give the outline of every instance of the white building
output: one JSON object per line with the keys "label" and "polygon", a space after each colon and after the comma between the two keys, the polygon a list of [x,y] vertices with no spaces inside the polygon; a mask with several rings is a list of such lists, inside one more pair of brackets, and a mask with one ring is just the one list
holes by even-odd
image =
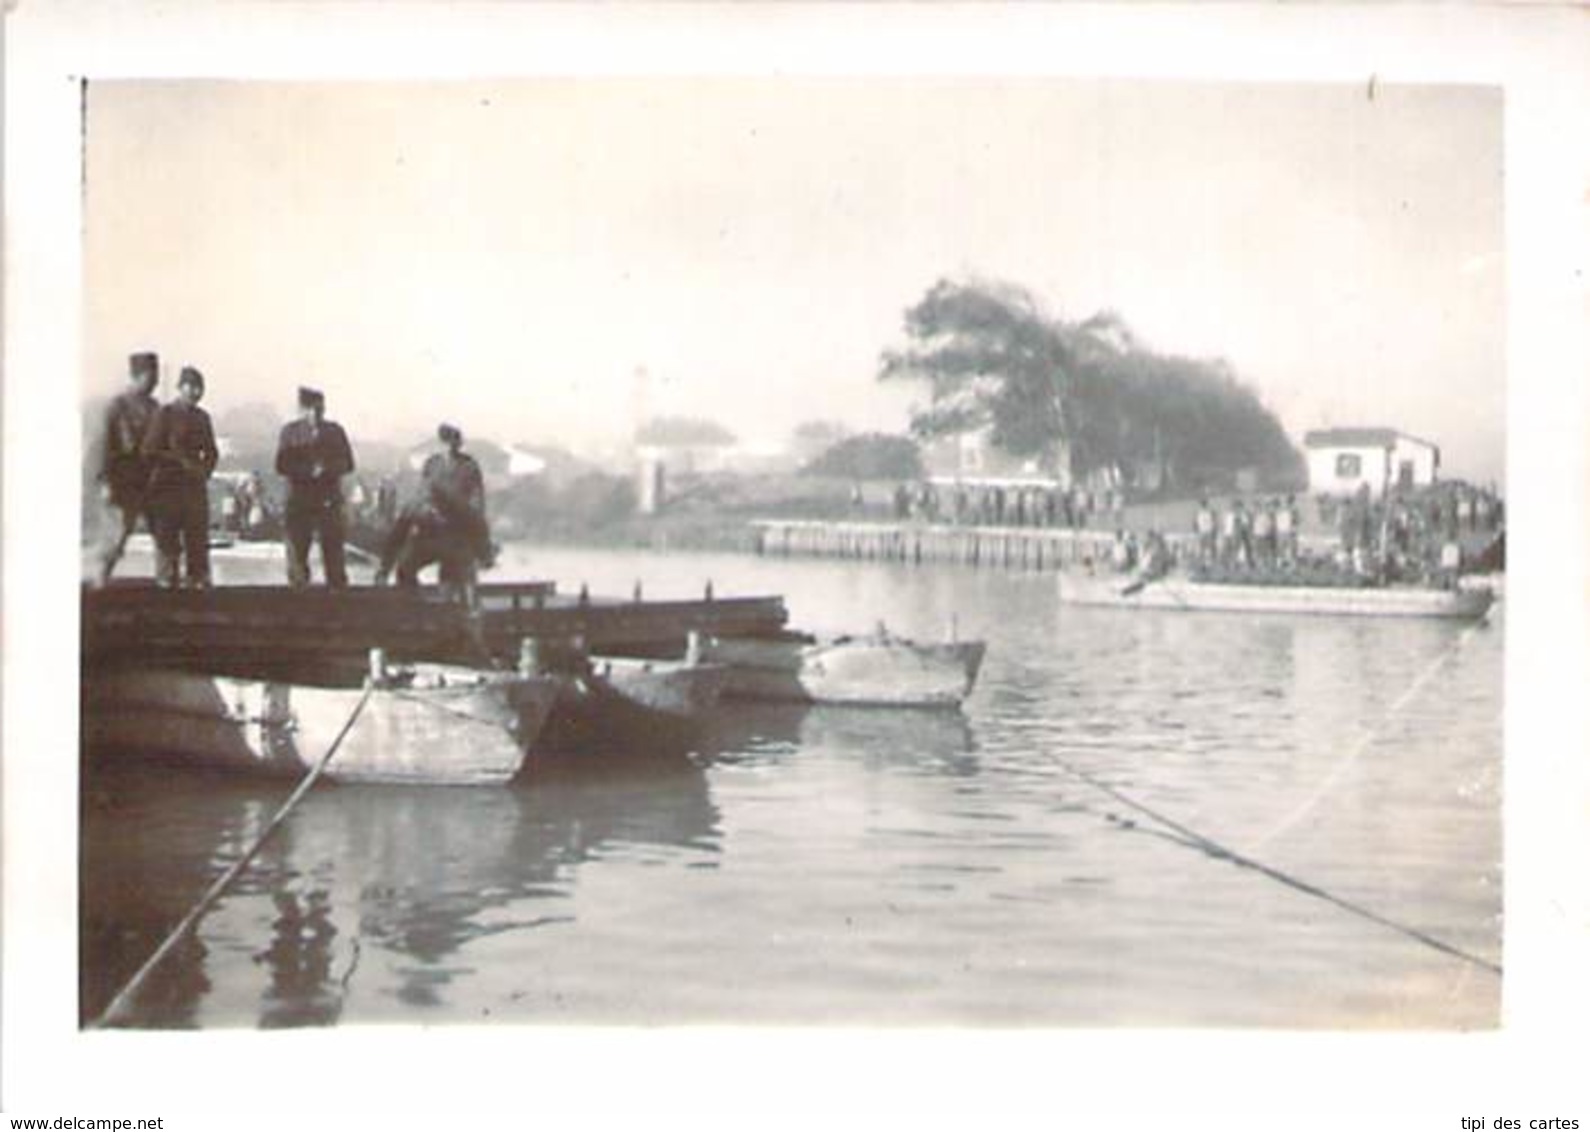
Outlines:
{"label": "white building", "polygon": [[1304,441],[1310,491],[1315,494],[1352,495],[1366,484],[1373,496],[1381,496],[1392,486],[1414,487],[1432,485],[1438,478],[1441,451],[1437,445],[1394,429],[1357,427],[1314,430],[1305,434]]}
{"label": "white building", "polygon": [[930,479],[938,483],[1019,483],[1037,486],[1069,486],[1069,476],[1060,476],[1055,470],[1057,458],[1023,457],[1012,456],[993,443],[991,426],[984,426],[933,440],[923,446],[923,461]]}
{"label": "white building", "polygon": [[548,469],[548,461],[540,456],[523,448],[510,444],[504,448],[508,457],[507,472],[512,477],[534,476],[543,474]]}

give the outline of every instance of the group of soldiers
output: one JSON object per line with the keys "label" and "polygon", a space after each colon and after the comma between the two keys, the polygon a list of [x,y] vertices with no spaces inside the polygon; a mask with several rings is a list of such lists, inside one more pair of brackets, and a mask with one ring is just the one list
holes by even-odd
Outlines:
{"label": "group of soldiers", "polygon": [[1348,499],[1323,501],[1321,520],[1339,530],[1341,552],[1362,571],[1372,569],[1394,577],[1427,574],[1442,576],[1455,574],[1462,562],[1462,540],[1469,535],[1493,535],[1503,527],[1503,504],[1496,494],[1456,483],[1416,492],[1394,488],[1376,500],[1365,486]]}
{"label": "group of soldiers", "polygon": [[1252,506],[1238,498],[1229,508],[1217,509],[1206,499],[1201,499],[1193,520],[1198,542],[1198,558],[1201,564],[1263,569],[1289,565],[1298,558],[1300,514],[1294,495],[1283,499],[1269,498],[1254,501]]}
{"label": "group of soldiers", "polygon": [[1420,489],[1390,488],[1382,498],[1373,497],[1367,485],[1348,498],[1322,496],[1317,500],[1321,525],[1339,536],[1327,551],[1322,539],[1311,554],[1300,550],[1300,511],[1295,497],[1233,502],[1229,507],[1217,508],[1202,499],[1194,518],[1198,566],[1205,569],[1269,572],[1287,571],[1300,565],[1327,565],[1358,578],[1452,583],[1464,563],[1463,539],[1469,535],[1495,534],[1501,527],[1501,500],[1493,494],[1456,483]]}
{"label": "group of soldiers", "polygon": [[[167,588],[206,588],[210,585],[208,484],[220,457],[210,416],[199,405],[205,393],[205,376],[191,365],[180,370],[176,397],[162,406],[155,396],[161,368],[157,353],[139,352],[130,356],[128,386],[107,409],[99,482],[118,524],[100,562],[99,584],[107,584],[141,518],[147,522],[156,543],[158,583]],[[420,570],[437,564],[441,582],[472,602],[478,568],[491,562],[493,553],[486,519],[484,481],[479,465],[463,448],[462,432],[449,423],[437,429],[443,449],[425,460],[418,495],[394,514],[382,546],[375,582],[416,586]],[[315,388],[299,387],[298,417],[281,428],[274,466],[287,485],[284,519],[288,583],[297,589],[311,584],[311,549],[318,541],[325,584],[334,589],[348,586],[343,481],[355,471],[354,453],[344,428],[325,416],[325,395]]]}
{"label": "group of soldiers", "polygon": [[191,365],[180,370],[177,397],[162,406],[153,395],[159,381],[159,358],[152,352],[139,352],[129,358],[129,387],[111,402],[106,416],[99,481],[119,523],[101,561],[99,580],[107,583],[141,517],[146,519],[157,545],[159,582],[171,588],[180,584],[185,560],[187,585],[201,588],[209,584],[207,483],[220,456],[209,415],[198,406],[205,393],[205,376]]}

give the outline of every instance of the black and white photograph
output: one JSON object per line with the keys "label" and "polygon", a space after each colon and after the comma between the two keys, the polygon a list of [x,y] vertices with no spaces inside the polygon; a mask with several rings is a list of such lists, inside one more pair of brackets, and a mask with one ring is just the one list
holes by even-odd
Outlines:
{"label": "black and white photograph", "polygon": [[[25,662],[14,564],[36,508],[50,537],[61,722],[13,735],[22,699],[7,675],[8,949],[17,932],[16,747],[49,764],[66,811],[48,932],[71,985],[47,1009],[60,1043],[232,1040],[247,1031],[367,1035],[732,1035],[1182,1035],[1505,1042],[1554,950],[1583,944],[1582,891],[1566,898],[1562,944],[1514,945],[1540,918],[1539,845],[1513,851],[1520,826],[1584,820],[1582,752],[1555,750],[1536,704],[1555,696],[1559,738],[1583,748],[1584,394],[1542,409],[1576,355],[1520,347],[1520,114],[1502,78],[1393,69],[1344,74],[691,64],[671,63],[325,73],[88,65],[56,78],[54,137],[72,239],[59,278],[78,298],[55,325],[60,371],[7,368],[7,669]],[[15,403],[47,382],[53,465],[34,478]],[[1524,631],[1557,624],[1571,659]]]}

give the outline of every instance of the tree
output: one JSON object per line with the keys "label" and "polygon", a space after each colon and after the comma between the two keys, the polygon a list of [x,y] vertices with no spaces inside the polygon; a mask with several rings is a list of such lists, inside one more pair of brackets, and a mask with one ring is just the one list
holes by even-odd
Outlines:
{"label": "tree", "polygon": [[802,474],[859,480],[909,480],[922,478],[923,468],[919,446],[911,438],[875,433],[867,433],[846,438],[831,446],[822,455],[802,468]]}
{"label": "tree", "polygon": [[926,439],[989,427],[996,445],[1017,456],[1041,455],[1059,439],[1075,432],[1075,423],[1066,421],[1066,392],[1075,371],[1073,345],[1059,329],[1043,318],[1030,294],[1006,284],[972,285],[940,280],[905,316],[905,329],[911,344],[903,350],[884,352],[880,367],[881,379],[911,378],[929,381],[931,405],[913,415],[912,432]]}
{"label": "tree", "polygon": [[1043,457],[1079,476],[1110,467],[1125,473],[1155,462],[1173,479],[1188,484],[1226,479],[1240,467],[1255,467],[1275,479],[1296,477],[1302,462],[1277,420],[1223,362],[1157,354],[1142,344],[1118,315],[1105,311],[1078,323],[1048,316],[1029,292],[1009,283],[938,281],[904,316],[907,346],[881,355],[879,378],[926,380],[931,391],[931,405],[913,415],[912,432],[923,440],[987,427],[993,444],[1017,457]]}
{"label": "tree", "polygon": [[851,429],[840,422],[828,420],[807,420],[797,425],[791,432],[791,448],[800,462],[809,462],[822,454],[835,444],[851,435]]}

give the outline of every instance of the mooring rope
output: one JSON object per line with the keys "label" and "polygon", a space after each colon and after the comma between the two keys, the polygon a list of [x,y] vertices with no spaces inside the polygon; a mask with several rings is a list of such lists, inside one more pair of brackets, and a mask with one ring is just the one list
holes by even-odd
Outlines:
{"label": "mooring rope", "polygon": [[1186,843],[1214,857],[1226,859],[1239,866],[1255,870],[1295,890],[1314,897],[1404,935],[1439,951],[1480,967],[1500,976],[1503,972],[1500,965],[1445,942],[1423,931],[1400,923],[1223,845],[1139,802],[1115,788],[1056,756],[1055,761],[1064,771],[1178,834]]}
{"label": "mooring rope", "polygon": [[149,976],[174,948],[181,939],[191,931],[209,908],[239,876],[290,812],[307,793],[328,765],[359,717],[376,688],[375,683],[367,681],[362,693],[340,730],[325,752],[302,779],[248,849],[205,893],[168,935],[158,948],[116,995],[89,1028],[101,1028],[112,1023],[130,1004]]}

